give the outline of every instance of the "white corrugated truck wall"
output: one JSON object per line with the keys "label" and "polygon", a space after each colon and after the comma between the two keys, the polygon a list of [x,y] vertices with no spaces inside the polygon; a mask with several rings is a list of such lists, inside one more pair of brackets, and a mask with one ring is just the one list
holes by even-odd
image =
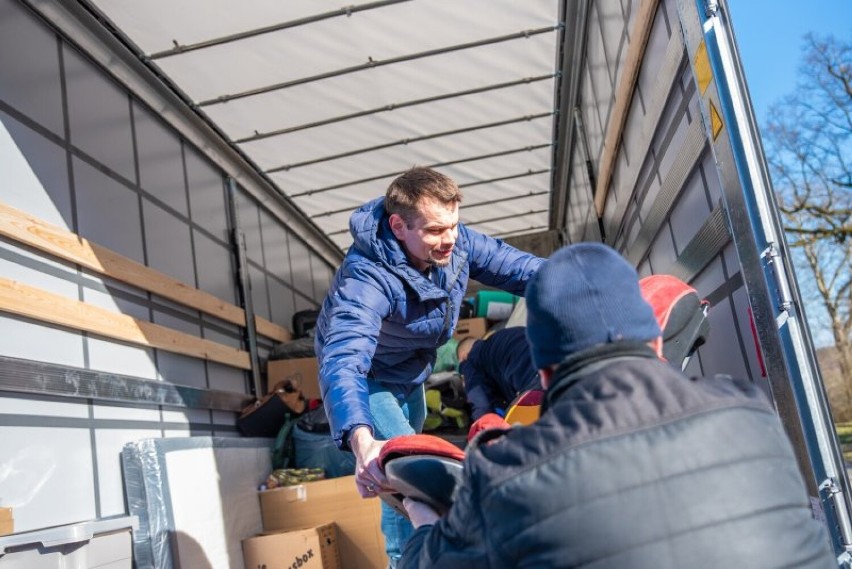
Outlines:
{"label": "white corrugated truck wall", "polygon": [[[223,172],[127,91],[16,0],[0,0],[0,204],[69,232],[227,302],[240,305],[229,233],[228,196]],[[234,405],[167,406],[66,396],[36,390],[41,363],[54,372],[65,369],[68,383],[89,372],[102,380],[114,375],[195,388],[197,393],[220,391],[245,397],[251,389],[247,371],[221,363],[123,342],[0,310],[0,504],[13,506],[16,530],[22,531],[125,513],[119,454],[125,443],[143,438],[201,435],[236,436]],[[246,351],[242,328],[4,238],[0,238],[0,279],[13,282]],[[288,329],[295,311],[318,307],[334,270],[250,195],[237,189],[240,226],[245,235],[254,314]],[[258,338],[258,352],[262,359],[274,345],[270,338]],[[26,381],[28,394],[9,387]]]}
{"label": "white corrugated truck wall", "polygon": [[[661,1],[653,18],[634,94],[626,116],[623,138],[615,157],[602,223],[605,241],[621,251],[637,266],[641,276],[652,273],[672,273],[693,283],[701,296],[711,301],[709,342],[689,362],[687,372],[694,375],[723,373],[750,378],[768,391],[765,374],[759,361],[750,323],[748,301],[733,243],[720,220],[720,182],[699,109],[697,88],[684,46],[675,0]],[[629,11],[614,3],[596,2],[591,5],[591,23],[587,29],[587,53],[578,108],[583,132],[576,135],[572,171],[568,237],[571,242],[600,238],[591,184],[585,164],[587,157],[599,167],[603,158],[605,135],[614,114],[615,91],[632,45],[627,32],[633,28],[640,2],[634,1]],[[710,240],[715,247],[700,246]]]}

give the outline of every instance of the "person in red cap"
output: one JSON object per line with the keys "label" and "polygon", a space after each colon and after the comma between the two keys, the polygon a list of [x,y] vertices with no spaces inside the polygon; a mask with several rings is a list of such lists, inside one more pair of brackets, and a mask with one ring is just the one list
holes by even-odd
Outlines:
{"label": "person in red cap", "polygon": [[407,497],[403,503],[416,529],[406,545],[399,568],[493,568],[526,567],[621,569],[740,568],[825,568],[837,566],[824,525],[814,519],[803,478],[781,423],[762,391],[754,384],[724,376],[692,380],[661,359],[652,347],[661,333],[650,305],[641,297],[636,270],[614,250],[603,244],[583,243],[561,248],[544,263],[527,285],[527,336],[545,393],[540,420],[529,426],[483,431],[468,445],[463,470],[449,512],[441,517],[426,504]]}

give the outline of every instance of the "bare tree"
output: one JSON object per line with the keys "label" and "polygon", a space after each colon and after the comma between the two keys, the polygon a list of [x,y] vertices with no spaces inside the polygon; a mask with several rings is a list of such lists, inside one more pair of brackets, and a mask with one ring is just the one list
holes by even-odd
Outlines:
{"label": "bare tree", "polygon": [[829,392],[836,418],[840,420],[852,420],[852,279],[852,43],[810,35],[806,37],[803,63],[795,92],[773,107],[765,137],[767,157],[790,246],[800,274],[814,276],[803,287],[812,331],[830,331],[838,357],[839,381],[829,382]]}

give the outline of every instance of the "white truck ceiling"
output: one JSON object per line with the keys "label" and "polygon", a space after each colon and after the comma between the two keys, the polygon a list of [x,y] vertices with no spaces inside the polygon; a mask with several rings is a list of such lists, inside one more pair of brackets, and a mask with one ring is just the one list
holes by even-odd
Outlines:
{"label": "white truck ceiling", "polygon": [[341,249],[349,247],[348,216],[355,207],[383,193],[394,176],[414,165],[432,166],[455,178],[464,191],[460,220],[478,230],[501,238],[548,230],[559,74],[557,69],[563,33],[557,0],[494,1],[490,0],[391,0],[355,3],[345,8],[326,0],[255,0],[238,4],[228,0],[91,0],[90,6],[205,117],[286,196]]}

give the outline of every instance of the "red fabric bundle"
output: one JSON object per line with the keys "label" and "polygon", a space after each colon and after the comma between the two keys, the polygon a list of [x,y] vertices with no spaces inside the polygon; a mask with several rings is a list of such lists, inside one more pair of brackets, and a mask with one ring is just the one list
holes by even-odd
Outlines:
{"label": "red fabric bundle", "polygon": [[401,456],[421,455],[429,455],[450,458],[460,461],[464,460],[464,451],[448,441],[432,435],[424,434],[403,435],[390,440],[383,446],[378,459],[379,464],[382,470],[388,461]]}
{"label": "red fabric bundle", "polygon": [[487,413],[483,415],[472,424],[467,435],[467,441],[469,442],[480,432],[486,430],[498,428],[501,429],[507,429],[511,427],[501,416],[495,413]]}

